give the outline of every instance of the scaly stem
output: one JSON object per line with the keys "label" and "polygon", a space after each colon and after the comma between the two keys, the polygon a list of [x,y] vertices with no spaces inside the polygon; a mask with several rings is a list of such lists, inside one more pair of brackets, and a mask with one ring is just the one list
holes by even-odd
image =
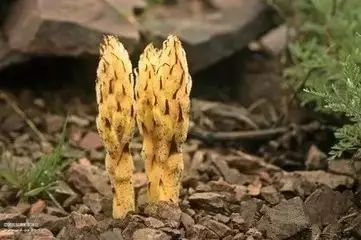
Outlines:
{"label": "scaly stem", "polygon": [[148,179],[148,198],[150,202],[157,202],[159,198],[159,189],[160,171],[159,167],[155,163],[155,157],[154,146],[152,138],[147,134],[144,135],[143,148],[143,155],[144,153],[143,159],[145,159],[145,169]]}
{"label": "scaly stem", "polygon": [[159,201],[169,201],[177,204],[179,196],[181,179],[184,166],[183,165],[183,157],[182,153],[176,153],[169,157],[167,161],[162,164],[162,171],[160,185],[160,192]]}
{"label": "scaly stem", "polygon": [[183,168],[183,159],[181,145],[185,140],[187,135],[189,122],[189,96],[191,85],[191,78],[188,71],[185,53],[178,38],[174,36],[169,36],[167,40],[163,42],[163,48],[159,50],[154,48],[153,45],[148,45],[143,54],[141,55],[138,66],[139,72],[136,90],[137,100],[137,120],[139,129],[144,138],[143,145],[143,149],[147,176],[149,181],[148,186],[148,195],[151,202],[165,201],[170,202],[177,203],[178,201],[181,179]]}
{"label": "scaly stem", "polygon": [[110,177],[111,182],[114,196],[113,197],[113,218],[120,218],[125,216],[129,212],[135,210],[134,197],[134,190],[132,180],[133,169],[134,169],[132,158],[128,150],[122,154],[119,153],[120,159],[112,159],[108,153],[105,160],[106,164],[107,171]]}
{"label": "scaly stem", "polygon": [[135,207],[134,198],[134,191],[132,182],[133,164],[132,157],[129,150],[129,144],[133,136],[135,125],[135,103],[134,96],[132,66],[127,52],[118,39],[112,36],[106,36],[101,47],[101,57],[97,71],[96,92],[99,113],[97,117],[96,122],[99,134],[102,139],[105,149],[107,153],[105,163],[113,188],[113,218],[119,218],[123,217],[130,211],[134,211]]}

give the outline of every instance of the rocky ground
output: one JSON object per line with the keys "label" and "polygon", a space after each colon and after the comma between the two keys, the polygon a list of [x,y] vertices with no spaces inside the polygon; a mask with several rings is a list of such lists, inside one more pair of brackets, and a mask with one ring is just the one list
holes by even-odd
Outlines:
{"label": "rocky ground", "polygon": [[[324,152],[332,142],[332,136],[327,127],[316,121],[307,118],[289,121],[280,120],[285,113],[278,111],[269,104],[255,102],[246,108],[233,102],[208,101],[197,98],[192,99],[192,121],[188,140],[184,148],[185,170],[182,185],[180,208],[168,204],[152,205],[146,204],[146,180],[143,163],[140,157],[141,142],[138,136],[131,145],[136,169],[134,177],[138,210],[121,220],[112,220],[111,215],[111,191],[104,167],[104,152],[95,128],[96,106],[92,97],[75,94],[73,90],[55,91],[50,89],[39,92],[21,89],[1,92],[0,133],[0,149],[2,162],[9,160],[21,167],[26,167],[43,155],[50,152],[59,139],[66,116],[68,116],[67,143],[63,159],[66,166],[52,195],[53,199],[48,196],[33,198],[28,201],[19,201],[15,193],[5,185],[1,185],[0,198],[1,204],[0,223],[3,227],[0,233],[0,239],[105,239],[248,239],[361,239],[361,190],[358,183],[357,171],[361,168],[361,162],[351,163],[349,159],[328,161]],[[247,57],[245,74],[255,81],[265,75],[269,61],[258,54]],[[5,225],[17,222],[28,222],[28,226],[18,227]],[[257,74],[252,70],[257,68]]]}

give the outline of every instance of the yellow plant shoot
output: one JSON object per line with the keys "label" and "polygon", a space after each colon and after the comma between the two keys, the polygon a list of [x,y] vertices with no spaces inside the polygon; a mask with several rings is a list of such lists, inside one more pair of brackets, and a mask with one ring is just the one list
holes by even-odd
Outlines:
{"label": "yellow plant shoot", "polygon": [[113,205],[113,217],[118,218],[123,217],[126,213],[135,209],[133,183],[132,185],[133,163],[129,148],[129,144],[132,138],[135,127],[135,119],[134,80],[131,63],[129,59],[128,53],[120,42],[115,37],[106,36],[102,45],[100,53],[101,57],[97,71],[96,91],[98,107],[98,115],[96,120],[98,131],[103,142],[106,152],[105,164],[114,190]]}
{"label": "yellow plant shoot", "polygon": [[113,210],[113,218],[121,218],[128,212],[134,210],[134,192],[132,183],[133,163],[129,148],[129,144],[133,135],[136,121],[143,140],[143,150],[142,154],[145,161],[145,168],[148,179],[148,191],[149,201],[154,202],[165,201],[174,203],[178,202],[183,166],[182,144],[186,141],[189,123],[189,118],[191,79],[188,69],[185,52],[179,39],[174,36],[170,36],[165,40],[161,49],[157,49],[151,44],[146,47],[139,60],[138,67],[139,71],[136,75],[136,85],[133,89],[134,76],[128,54],[124,47],[115,37],[106,36],[101,48],[101,58],[98,66],[96,88],[98,108],[97,126],[106,150],[106,167],[114,189]]}
{"label": "yellow plant shoot", "polygon": [[178,38],[174,36],[169,36],[163,44],[163,49],[157,50],[150,44],[145,50],[139,61],[139,74],[136,88],[137,100],[137,108],[139,113],[137,117],[138,126],[144,138],[143,147],[144,152],[146,169],[149,181],[148,186],[148,190],[149,200],[153,202],[164,201],[178,202],[181,178],[183,169],[183,164],[182,145],[186,139],[189,122],[189,114],[190,102],[189,97],[191,86],[191,78],[188,69],[185,52]]}

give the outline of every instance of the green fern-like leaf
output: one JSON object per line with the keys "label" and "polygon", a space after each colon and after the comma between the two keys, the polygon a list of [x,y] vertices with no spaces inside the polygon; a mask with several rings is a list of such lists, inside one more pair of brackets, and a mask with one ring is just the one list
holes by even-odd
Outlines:
{"label": "green fern-like leaf", "polygon": [[356,152],[361,146],[361,39],[361,1],[357,0],[302,0],[298,1],[276,0],[281,8],[290,8],[294,11],[285,10],[286,15],[292,13],[288,17],[289,23],[298,29],[298,39],[289,46],[291,65],[284,70],[284,75],[289,85],[298,91],[303,104],[312,103],[316,106],[316,110],[323,111],[337,115],[347,116],[351,122],[335,132],[338,143],[332,148],[331,156],[339,157],[345,152]]}

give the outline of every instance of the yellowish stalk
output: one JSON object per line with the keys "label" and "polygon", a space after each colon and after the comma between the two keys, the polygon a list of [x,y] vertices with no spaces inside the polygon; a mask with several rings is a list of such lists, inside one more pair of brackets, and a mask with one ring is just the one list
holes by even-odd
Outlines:
{"label": "yellowish stalk", "polygon": [[159,197],[159,187],[160,171],[154,163],[155,159],[154,138],[154,122],[152,109],[154,104],[156,101],[153,91],[153,82],[156,81],[156,69],[159,59],[159,51],[150,44],[145,49],[139,60],[138,68],[139,70],[136,87],[137,119],[138,127],[143,137],[143,145],[142,154],[145,161],[145,168],[148,179],[148,197],[149,201],[154,202],[158,201]]}
{"label": "yellowish stalk", "polygon": [[155,91],[155,96],[161,99],[159,104],[154,106],[153,110],[154,118],[156,123],[157,139],[157,161],[162,165],[162,170],[160,184],[160,201],[168,201],[176,203],[178,202],[181,181],[183,169],[183,162],[182,145],[185,141],[187,136],[189,124],[189,112],[190,102],[189,97],[191,86],[191,79],[188,68],[185,52],[178,38],[174,36],[170,36],[163,44],[163,48],[160,57],[158,73],[158,84],[154,87]]}
{"label": "yellowish stalk", "polygon": [[101,47],[101,56],[97,72],[96,90],[98,107],[98,115],[96,121],[99,134],[102,139],[107,154],[105,159],[106,167],[113,189],[113,218],[119,218],[124,217],[130,211],[134,211],[135,207],[134,200],[134,192],[132,180],[133,168],[133,164],[132,157],[129,150],[129,144],[133,135],[135,127],[135,105],[133,85],[134,80],[133,76],[131,63],[127,52],[121,43],[114,36],[108,36],[104,38],[104,42]]}
{"label": "yellowish stalk", "polygon": [[[143,147],[145,153],[146,163],[146,167],[149,183],[148,193],[150,201],[168,201],[177,203],[179,195],[180,185],[183,169],[182,145],[186,139],[189,122],[189,96],[191,85],[191,80],[188,69],[185,53],[179,40],[175,36],[170,36],[163,44],[162,50],[157,50],[151,45],[147,47],[139,62],[139,72],[137,88],[138,125],[144,138]],[[138,114],[142,112],[145,114]]]}
{"label": "yellowish stalk", "polygon": [[[113,218],[121,218],[125,216],[128,211],[134,211],[135,207],[134,200],[134,190],[132,181],[133,165],[132,157],[129,152],[123,152],[123,155],[118,159],[112,159],[109,154],[106,157],[106,165],[113,187],[114,185],[113,195]],[[118,165],[113,164],[118,162]]]}
{"label": "yellowish stalk", "polygon": [[182,174],[184,166],[183,165],[183,158],[182,153],[177,153],[170,156],[165,164],[162,164],[162,171],[161,180],[159,201],[169,201],[175,203],[177,203],[179,198],[179,194],[181,182]]}

